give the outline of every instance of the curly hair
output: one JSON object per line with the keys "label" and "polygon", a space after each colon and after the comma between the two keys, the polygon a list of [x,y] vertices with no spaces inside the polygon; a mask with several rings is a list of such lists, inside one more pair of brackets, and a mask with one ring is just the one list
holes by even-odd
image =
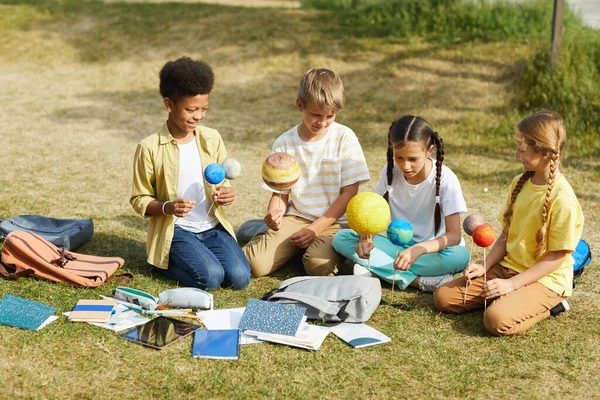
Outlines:
{"label": "curly hair", "polygon": [[165,64],[160,71],[159,75],[160,81],[159,87],[160,93],[163,98],[168,98],[175,102],[177,102],[188,96],[192,96],[209,94],[213,88],[214,80],[214,74],[210,66],[202,61],[197,61],[187,57],[182,57],[174,61],[170,61]]}
{"label": "curly hair", "polygon": [[[548,210],[557,170],[559,165],[559,160],[566,143],[566,130],[562,117],[554,112],[542,110],[535,113],[527,117],[517,125],[517,132],[521,134],[525,143],[535,151],[539,153],[550,153],[550,167],[543,209],[542,210],[542,227],[537,231],[536,238],[537,247],[534,256],[536,260],[540,259],[547,249],[547,242]],[[518,195],[527,181],[533,176],[533,172],[528,171],[522,174],[511,194],[510,202],[503,215],[503,234],[508,238],[508,232],[513,214],[513,205]]]}
{"label": "curly hair", "polygon": [[[444,159],[444,153],[443,140],[427,121],[422,118],[417,116],[408,115],[402,117],[391,124],[388,135],[387,166],[386,172],[388,185],[392,185],[393,176],[394,156],[393,149],[397,147],[403,147],[406,141],[419,141],[423,143],[425,149],[429,149],[434,144],[436,148],[436,172],[435,189],[436,203],[434,213],[434,222],[435,234],[437,234],[441,226],[442,214],[439,201],[442,166]],[[388,199],[387,191],[384,196],[387,201]]]}

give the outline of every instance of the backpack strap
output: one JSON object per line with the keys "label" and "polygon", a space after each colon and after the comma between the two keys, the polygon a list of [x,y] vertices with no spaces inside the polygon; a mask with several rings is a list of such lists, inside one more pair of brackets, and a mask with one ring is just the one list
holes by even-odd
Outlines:
{"label": "backpack strap", "polygon": [[348,304],[348,301],[341,307],[336,306],[330,302],[319,297],[298,293],[291,293],[279,291],[269,296],[264,300],[275,300],[279,299],[297,301],[310,306],[328,315],[335,315],[343,322],[350,316],[345,310]]}
{"label": "backpack strap", "polygon": [[114,275],[110,277],[105,281],[107,282],[114,283],[118,285],[124,285],[130,282],[134,279],[134,275],[133,274],[128,272],[125,272],[120,274]]}
{"label": "backpack strap", "polygon": [[35,270],[30,268],[26,269],[20,269],[14,265],[10,265],[12,268],[9,267],[9,264],[6,264],[0,261],[0,274],[4,276],[10,280],[15,280],[23,276],[35,275]]}

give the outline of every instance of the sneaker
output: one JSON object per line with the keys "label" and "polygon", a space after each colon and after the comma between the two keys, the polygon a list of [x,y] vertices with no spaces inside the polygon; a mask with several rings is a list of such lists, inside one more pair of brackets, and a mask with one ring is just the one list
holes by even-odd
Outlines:
{"label": "sneaker", "polygon": [[449,274],[434,276],[421,276],[419,280],[419,289],[424,292],[428,292],[432,293],[436,289],[444,284],[453,280],[453,275]]}
{"label": "sneaker", "polygon": [[373,277],[373,275],[368,269],[361,265],[357,263],[355,263],[353,267],[353,275],[358,276],[362,276]]}
{"label": "sneaker", "polygon": [[550,309],[550,312],[551,316],[555,317],[559,314],[570,310],[570,306],[566,299],[564,299],[558,304]]}

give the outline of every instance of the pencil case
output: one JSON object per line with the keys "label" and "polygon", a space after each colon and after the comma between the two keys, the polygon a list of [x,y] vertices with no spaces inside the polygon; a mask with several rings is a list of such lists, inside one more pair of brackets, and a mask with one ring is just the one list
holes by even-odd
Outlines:
{"label": "pencil case", "polygon": [[161,292],[158,296],[158,304],[167,308],[180,308],[203,309],[213,309],[213,295],[200,289],[191,287],[183,287],[168,290]]}
{"label": "pencil case", "polygon": [[131,288],[119,286],[113,290],[113,296],[114,298],[138,305],[146,310],[155,310],[158,306],[158,298],[155,297],[143,291]]}

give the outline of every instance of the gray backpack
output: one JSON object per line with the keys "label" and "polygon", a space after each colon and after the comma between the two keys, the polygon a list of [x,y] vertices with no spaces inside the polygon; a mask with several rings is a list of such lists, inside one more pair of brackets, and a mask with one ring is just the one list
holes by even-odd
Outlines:
{"label": "gray backpack", "polygon": [[262,300],[276,301],[282,303],[302,305],[307,308],[306,315],[308,319],[319,320],[330,322],[363,322],[368,320],[381,302],[381,285],[379,279],[365,276],[347,276],[319,277],[305,276],[288,279],[282,282],[279,287],[264,295]]}

